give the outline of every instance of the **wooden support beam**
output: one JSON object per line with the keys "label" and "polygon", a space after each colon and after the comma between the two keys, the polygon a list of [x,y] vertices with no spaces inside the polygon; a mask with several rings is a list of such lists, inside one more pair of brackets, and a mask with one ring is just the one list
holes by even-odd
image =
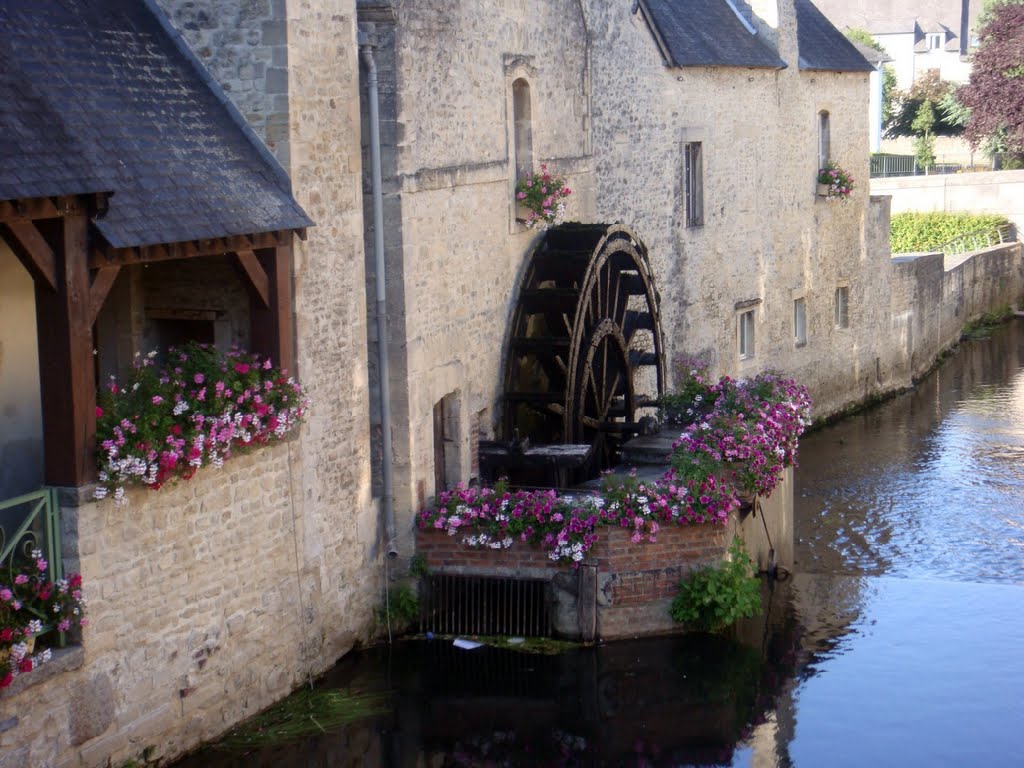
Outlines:
{"label": "wooden support beam", "polygon": [[121,265],[218,255],[245,250],[253,251],[258,249],[271,248],[291,244],[291,231],[277,231],[168,244],[162,244],[125,248],[114,248],[98,243],[89,254],[89,267],[95,269],[104,266]]}
{"label": "wooden support beam", "polygon": [[33,198],[31,199],[0,201],[0,222],[15,221],[30,221],[35,219],[56,218],[60,216],[61,212],[56,202],[50,198]]}
{"label": "wooden support beam", "polygon": [[0,236],[8,243],[12,250],[37,283],[43,282],[50,291],[57,291],[56,262],[54,252],[33,222],[26,220],[10,220],[0,224]]}
{"label": "wooden support beam", "polygon": [[117,265],[99,268],[92,280],[89,293],[89,310],[90,326],[95,323],[103,304],[119,273],[121,268]]}
{"label": "wooden support beam", "polygon": [[51,291],[39,283],[35,284],[41,396],[43,408],[45,480],[48,485],[78,487],[94,479],[96,472],[95,458],[96,402],[89,274],[86,262],[88,217],[84,209],[67,212],[51,241],[54,246],[57,269],[57,291]]}
{"label": "wooden support beam", "polygon": [[261,307],[254,301],[251,313],[252,341],[254,350],[271,357],[275,365],[294,372],[294,333],[292,277],[292,246],[290,239],[287,244],[271,248],[256,250],[255,254],[268,280],[268,302],[266,307]]}
{"label": "wooden support beam", "polygon": [[237,261],[250,286],[264,308],[270,308],[270,289],[268,277],[255,253],[251,250],[240,250],[236,252]]}

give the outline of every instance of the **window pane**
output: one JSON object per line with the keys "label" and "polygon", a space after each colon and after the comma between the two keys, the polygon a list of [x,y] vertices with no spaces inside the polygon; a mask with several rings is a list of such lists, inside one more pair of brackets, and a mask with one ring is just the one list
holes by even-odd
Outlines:
{"label": "window pane", "polygon": [[748,358],[753,356],[755,347],[754,330],[754,310],[742,313],[739,317],[739,334],[740,338],[739,342],[741,358]]}
{"label": "window pane", "polygon": [[806,305],[805,300],[801,298],[794,301],[794,319],[795,339],[797,344],[805,344],[807,339],[806,320]]}
{"label": "window pane", "polygon": [[830,159],[830,124],[829,113],[826,111],[820,111],[819,116],[819,168],[824,168]]}
{"label": "window pane", "polygon": [[700,142],[691,142],[684,145],[684,190],[686,210],[686,227],[703,226],[702,158]]}
{"label": "window pane", "polygon": [[835,297],[835,326],[838,328],[848,328],[848,288],[842,287],[836,290]]}

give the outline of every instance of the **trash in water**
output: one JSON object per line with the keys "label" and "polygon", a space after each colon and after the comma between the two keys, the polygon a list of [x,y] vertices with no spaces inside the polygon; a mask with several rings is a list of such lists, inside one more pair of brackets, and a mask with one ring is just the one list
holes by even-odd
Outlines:
{"label": "trash in water", "polygon": [[453,642],[454,646],[463,649],[472,650],[481,647],[483,643],[462,638],[456,638]]}
{"label": "trash in water", "polygon": [[521,637],[507,637],[507,643],[512,645],[516,645],[521,644],[525,642],[525,638]]}

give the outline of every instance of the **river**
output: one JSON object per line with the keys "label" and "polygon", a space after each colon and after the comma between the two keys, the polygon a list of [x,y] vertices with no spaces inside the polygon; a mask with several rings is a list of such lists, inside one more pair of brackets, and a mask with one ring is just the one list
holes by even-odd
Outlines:
{"label": "river", "polygon": [[677,766],[703,765],[816,768],[820,766],[1022,766],[1018,736],[1024,716],[1024,321],[1017,320],[983,340],[967,342],[915,391],[803,437],[796,479],[794,575],[764,588],[765,615],[739,624],[734,637],[697,635],[618,642],[544,657],[487,647],[465,652],[442,640],[403,642],[351,654],[319,683],[320,690],[381,691],[389,696],[385,713],[288,743],[256,748],[217,744],[180,763],[180,768],[376,766]]}

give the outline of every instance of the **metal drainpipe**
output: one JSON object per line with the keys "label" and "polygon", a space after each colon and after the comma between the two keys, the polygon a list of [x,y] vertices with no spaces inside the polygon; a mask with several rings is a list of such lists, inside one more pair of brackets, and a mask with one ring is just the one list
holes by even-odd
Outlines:
{"label": "metal drainpipe", "polygon": [[367,84],[369,105],[371,172],[373,205],[374,246],[379,387],[380,411],[382,435],[383,513],[386,537],[386,554],[390,559],[398,556],[394,517],[393,475],[391,430],[392,426],[389,373],[385,259],[384,250],[382,178],[380,152],[380,137],[378,75],[371,42],[360,41],[360,50],[367,69]]}

